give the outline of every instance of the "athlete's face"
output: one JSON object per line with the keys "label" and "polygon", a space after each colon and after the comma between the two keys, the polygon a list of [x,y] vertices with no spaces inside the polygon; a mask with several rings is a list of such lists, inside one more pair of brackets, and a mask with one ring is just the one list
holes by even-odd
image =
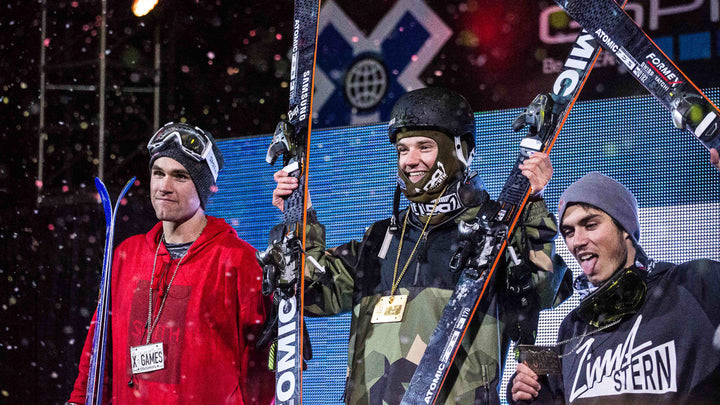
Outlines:
{"label": "athlete's face", "polygon": [[635,251],[632,241],[628,233],[618,227],[607,213],[599,209],[585,207],[581,205],[572,205],[567,208],[561,221],[560,231],[570,252],[576,259],[590,282],[595,286],[599,286],[613,274],[616,270],[630,266],[634,262]]}
{"label": "athlete's face", "polygon": [[416,136],[409,136],[401,139],[395,144],[398,152],[398,168],[403,171],[410,182],[415,183],[423,179],[429,170],[435,163],[438,152],[438,146],[435,140],[428,137]]}
{"label": "athlete's face", "polygon": [[182,223],[191,218],[200,208],[200,200],[194,183],[185,167],[175,160],[168,157],[161,157],[154,162],[151,171],[151,178],[150,187],[152,204],[158,220]]}

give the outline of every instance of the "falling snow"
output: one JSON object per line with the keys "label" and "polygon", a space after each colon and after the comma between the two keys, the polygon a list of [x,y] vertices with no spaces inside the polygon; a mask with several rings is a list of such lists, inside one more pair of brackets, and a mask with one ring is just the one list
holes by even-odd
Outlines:
{"label": "falling snow", "polygon": [[[104,239],[104,218],[92,182],[101,162],[98,147],[98,55],[102,25],[99,2],[48,1],[46,36],[42,38],[41,1],[9,0],[0,9],[0,63],[3,72],[11,73],[0,78],[0,108],[3,112],[0,130],[4,147],[0,161],[0,247],[0,349],[4,367],[0,379],[0,403],[64,403],[75,378],[80,349],[96,302]],[[287,5],[258,3],[251,6],[219,2],[189,2],[176,10],[176,23],[134,17],[111,2],[108,12],[107,48],[104,53],[107,69],[104,176],[112,193],[133,174],[139,178],[120,208],[117,241],[148,230],[155,220],[148,202],[147,154],[142,148],[152,130],[155,36],[157,28],[160,40],[162,98],[160,116],[162,121],[189,121],[210,129],[217,139],[271,132],[286,108],[283,103],[261,104],[266,100],[286,99],[289,64],[284,58],[291,38],[287,27],[292,11]],[[45,59],[45,109],[40,103],[40,73],[41,48]],[[37,129],[41,113],[46,121],[42,136]],[[20,381],[6,373],[25,376]],[[42,158],[42,174],[37,172]]]}
{"label": "falling snow", "polygon": [[[110,2],[107,18],[107,50],[100,52],[102,25],[99,1],[48,0],[46,31],[42,33],[41,0],[5,0],[0,8],[0,138],[4,147],[0,151],[0,321],[0,403],[64,403],[77,373],[77,362],[96,301],[104,240],[104,218],[92,180],[103,165],[103,176],[114,196],[129,177],[139,177],[121,206],[116,242],[149,229],[156,220],[148,201],[147,139],[153,130],[153,85],[160,79],[160,124],[171,120],[195,123],[210,130],[217,139],[271,133],[286,112],[290,63],[287,56],[291,41],[291,2],[242,2],[225,0],[178,2],[174,9],[139,19],[130,14],[129,2]],[[535,17],[523,3],[498,0],[447,1],[428,1],[447,24],[460,24],[449,45],[425,70],[424,82],[458,88],[468,95],[476,111],[524,106],[545,87],[527,79],[529,63],[557,70],[558,58],[536,43]],[[361,2],[337,0],[366,36],[395,2],[375,2],[372,8]],[[104,157],[99,152],[99,54],[106,64]],[[589,85],[598,98],[628,82]],[[598,63],[617,77],[619,67],[608,54]],[[161,68],[155,72],[155,45],[159,45]],[[40,80],[40,62],[45,57],[44,87]],[[333,80],[343,76],[339,68],[329,74]],[[713,343],[720,347],[720,328]],[[355,36],[349,40],[357,45],[362,38]],[[403,73],[391,68],[392,76]],[[44,88],[44,106],[39,96]]]}

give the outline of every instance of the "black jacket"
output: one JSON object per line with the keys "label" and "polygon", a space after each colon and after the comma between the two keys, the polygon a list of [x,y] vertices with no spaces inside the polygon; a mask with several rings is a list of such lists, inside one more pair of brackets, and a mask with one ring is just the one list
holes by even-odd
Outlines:
{"label": "black jacket", "polygon": [[[532,403],[615,404],[715,404],[720,402],[720,300],[720,263],[705,258],[678,265],[658,262],[647,277],[647,297],[638,312],[618,325],[595,333],[594,328],[579,318],[574,309],[563,321],[558,336],[559,350],[562,355],[562,376],[541,377],[542,388],[539,397]],[[508,388],[508,401],[512,404],[511,384]]]}

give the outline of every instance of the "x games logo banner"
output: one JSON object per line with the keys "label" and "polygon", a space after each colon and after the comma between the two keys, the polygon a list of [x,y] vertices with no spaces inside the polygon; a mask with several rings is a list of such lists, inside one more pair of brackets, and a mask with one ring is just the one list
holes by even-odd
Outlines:
{"label": "x games logo banner", "polygon": [[418,77],[451,35],[451,29],[421,0],[399,0],[367,37],[344,12],[331,0],[323,7],[320,16],[316,78],[315,109],[321,126],[332,126],[387,121],[393,104],[404,92],[426,86]]}
{"label": "x games logo banner", "polygon": [[[359,2],[347,0],[327,0],[321,9],[317,61],[314,114],[317,127],[339,126],[388,121],[391,108],[400,95],[410,90],[433,85],[453,89],[466,97],[476,112],[527,106],[537,94],[548,92],[557,76],[563,69],[563,62],[581,28],[552,2],[509,2],[505,0],[444,1],[438,0],[405,0],[374,2]],[[627,3],[625,10],[700,88],[720,86],[720,76],[715,73],[720,70],[720,0],[637,0]],[[647,94],[630,74],[634,61],[617,59],[611,52],[602,52],[580,96],[582,100]]]}

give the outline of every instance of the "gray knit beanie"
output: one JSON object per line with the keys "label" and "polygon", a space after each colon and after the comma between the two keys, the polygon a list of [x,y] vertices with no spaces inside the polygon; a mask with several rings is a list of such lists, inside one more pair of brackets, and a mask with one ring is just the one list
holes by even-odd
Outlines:
{"label": "gray knit beanie", "polygon": [[603,211],[618,222],[631,237],[637,246],[640,236],[640,227],[638,217],[638,202],[628,189],[617,181],[598,172],[590,172],[569,186],[560,197],[558,204],[558,216],[561,225],[566,207],[574,203],[584,203],[589,204]]}
{"label": "gray knit beanie", "polygon": [[[180,146],[177,142],[171,141],[165,143],[153,151],[151,155],[149,166],[151,171],[154,162],[161,157],[168,157],[173,159],[180,163],[189,173],[198,193],[202,208],[205,210],[209,197],[216,192],[216,182],[207,161],[203,161],[199,162],[184,153]],[[168,123],[160,129],[163,130],[173,130],[197,132],[204,134],[210,139],[217,162],[218,172],[224,167],[224,160],[215,140],[209,132],[201,130],[200,128],[181,123]]]}

